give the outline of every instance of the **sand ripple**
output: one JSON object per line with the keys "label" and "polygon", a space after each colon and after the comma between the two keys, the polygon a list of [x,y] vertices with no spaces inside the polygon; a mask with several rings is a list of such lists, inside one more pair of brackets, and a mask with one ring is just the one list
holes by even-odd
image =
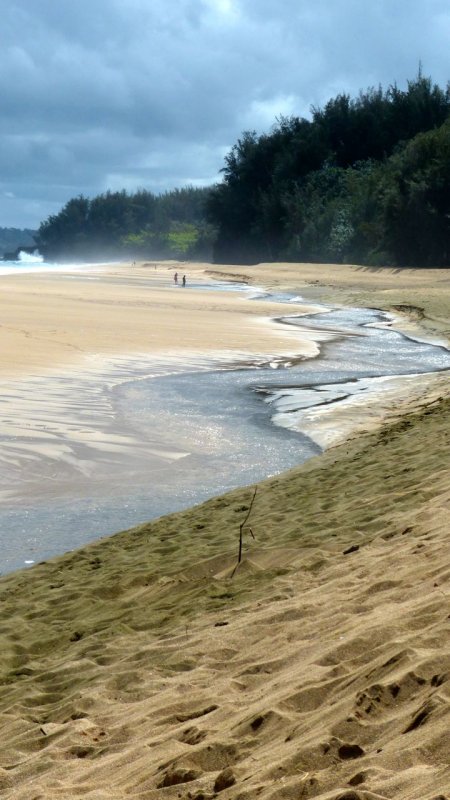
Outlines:
{"label": "sand ripple", "polygon": [[373,434],[361,437],[259,486],[250,521],[256,542],[246,532],[243,562],[232,579],[239,525],[245,516],[252,491],[241,489],[197,507],[110,538],[0,581],[1,624],[0,783],[5,800],[70,797],[204,800],[218,794],[227,800],[295,800],[301,797],[323,800],[410,800],[447,798],[450,781],[450,676],[448,535],[450,439],[445,434],[450,418],[450,402],[441,399]]}

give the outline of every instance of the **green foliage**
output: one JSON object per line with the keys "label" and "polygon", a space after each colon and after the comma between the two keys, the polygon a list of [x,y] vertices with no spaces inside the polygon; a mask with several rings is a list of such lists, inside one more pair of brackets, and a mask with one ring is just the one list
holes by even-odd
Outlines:
{"label": "green foliage", "polygon": [[38,240],[40,251],[48,257],[57,259],[123,257],[188,258],[211,258],[214,229],[205,219],[205,202],[210,190],[185,187],[158,196],[143,190],[130,194],[124,192],[107,192],[90,200],[82,196],[69,200],[61,211],[41,224],[38,234]]}
{"label": "green foliage", "polygon": [[450,178],[450,88],[442,89],[420,73],[401,91],[395,84],[384,91],[381,87],[371,88],[354,99],[343,93],[332,99],[322,109],[313,107],[311,120],[295,117],[279,118],[269,133],[244,132],[225,158],[222,183],[208,189],[182,188],[157,196],[143,190],[130,195],[125,192],[108,192],[91,200],[82,196],[70,200],[60,212],[41,224],[37,241],[44,256],[56,258],[134,257],[210,259],[214,251],[215,261],[245,263],[279,259],[380,264],[450,266],[449,196]]}
{"label": "green foliage", "polygon": [[294,117],[279,119],[269,134],[244,133],[226,157],[223,182],[212,190],[208,202],[209,218],[218,230],[214,254],[217,261],[255,262],[264,260],[345,261],[368,263],[449,265],[448,201],[450,190],[448,166],[450,91],[440,89],[420,73],[403,91],[394,85],[383,91],[381,87],[361,93],[355,100],[344,94],[330,100],[323,109],[312,109],[312,121]]}
{"label": "green foliage", "polygon": [[167,235],[168,244],[171,249],[181,257],[185,256],[194,249],[199,237],[199,230],[193,225],[186,224],[184,225],[179,225],[177,229],[170,231]]}
{"label": "green foliage", "polygon": [[416,137],[391,159],[389,172],[386,176],[385,191],[383,201],[384,227],[384,246],[393,254],[398,264],[418,264],[422,266],[450,266],[450,119],[442,127]]}

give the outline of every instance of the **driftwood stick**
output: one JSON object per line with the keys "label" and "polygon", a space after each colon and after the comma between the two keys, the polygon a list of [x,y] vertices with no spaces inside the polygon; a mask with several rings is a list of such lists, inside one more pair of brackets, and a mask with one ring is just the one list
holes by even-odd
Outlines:
{"label": "driftwood stick", "polygon": [[[233,577],[238,566],[241,562],[242,558],[243,534],[244,529],[248,520],[250,516],[255,499],[257,491],[257,486],[255,486],[254,492],[245,518],[244,519],[239,528],[239,543],[238,558],[237,563],[231,577]],[[249,528],[252,538],[255,539],[255,537],[251,528]]]}

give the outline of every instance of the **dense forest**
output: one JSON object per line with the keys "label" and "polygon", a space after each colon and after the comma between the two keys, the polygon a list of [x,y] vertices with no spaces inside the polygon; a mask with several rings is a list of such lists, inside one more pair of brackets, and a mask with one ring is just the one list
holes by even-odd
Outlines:
{"label": "dense forest", "polygon": [[124,191],[108,192],[91,199],[82,196],[71,199],[57,215],[53,215],[40,225],[37,237],[40,251],[46,258],[64,260],[76,258],[81,259],[99,259],[125,257],[162,258],[212,258],[212,248],[215,231],[206,218],[206,200],[209,195],[209,189],[187,187],[156,195],[144,189],[131,194]]}
{"label": "dense forest", "polygon": [[222,182],[209,189],[184,188],[158,196],[142,190],[132,195],[109,192],[91,200],[81,197],[69,201],[59,214],[49,218],[39,229],[38,238],[41,249],[48,257],[111,255],[154,257],[211,258],[220,263],[253,263],[276,260],[423,266],[450,266],[450,86],[443,90],[420,72],[403,91],[394,85],[385,90],[380,87],[361,92],[356,99],[341,93],[322,108],[311,108],[311,119],[292,117],[278,119],[269,133],[245,132],[225,158]]}

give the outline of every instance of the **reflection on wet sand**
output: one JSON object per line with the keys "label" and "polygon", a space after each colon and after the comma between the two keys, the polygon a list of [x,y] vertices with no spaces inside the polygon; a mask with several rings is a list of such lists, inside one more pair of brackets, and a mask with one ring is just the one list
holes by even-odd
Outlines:
{"label": "reflection on wet sand", "polygon": [[2,486],[0,517],[9,536],[3,550],[4,570],[24,564],[23,522],[37,521],[32,550],[37,560],[123,527],[175,510],[236,486],[251,483],[295,465],[358,430],[366,430],[397,409],[401,395],[417,397],[429,391],[430,373],[407,375],[415,368],[438,370],[450,365],[450,356],[445,349],[412,341],[390,329],[377,312],[326,308],[310,317],[291,315],[278,319],[278,325],[288,325],[302,345],[305,337],[323,349],[319,358],[267,355],[258,357],[227,351],[191,356],[92,357],[85,369],[4,383],[0,455]]}

